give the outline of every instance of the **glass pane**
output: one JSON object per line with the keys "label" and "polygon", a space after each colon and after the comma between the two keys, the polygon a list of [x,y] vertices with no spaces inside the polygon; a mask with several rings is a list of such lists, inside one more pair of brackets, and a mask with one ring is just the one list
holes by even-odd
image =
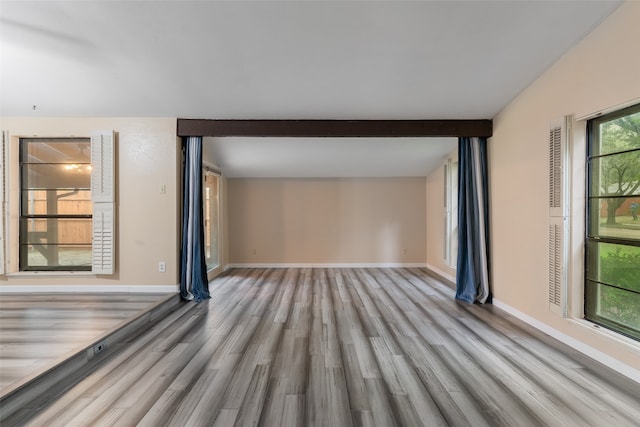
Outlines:
{"label": "glass pane", "polygon": [[591,162],[592,180],[590,187],[590,195],[595,196],[613,196],[640,195],[640,150],[593,159]]}
{"label": "glass pane", "polygon": [[604,154],[623,151],[636,148],[640,148],[640,112],[636,112],[625,116],[608,121],[599,124],[599,146],[595,147],[600,154]]}
{"label": "glass pane", "polygon": [[617,198],[590,199],[589,203],[590,215],[590,225],[589,236],[595,236],[622,238],[640,240],[640,196],[635,197]]}
{"label": "glass pane", "polygon": [[91,215],[92,211],[91,194],[90,190],[75,190],[71,191],[65,190],[28,190],[22,192],[22,203],[23,215]]}
{"label": "glass pane", "polygon": [[628,335],[638,338],[640,337],[640,302],[640,294],[619,289],[591,282],[587,282],[587,295],[586,316],[591,319]]}
{"label": "glass pane", "polygon": [[607,243],[588,242],[588,252],[589,260],[587,268],[587,279],[600,282],[635,291],[640,293],[640,247]]}
{"label": "glass pane", "polygon": [[22,242],[26,244],[64,244],[73,245],[78,244],[91,245],[92,239],[92,219],[71,219],[49,218],[44,219],[38,218],[21,218],[21,232],[23,236]]}
{"label": "glass pane", "polygon": [[68,267],[86,267],[82,270],[90,270],[92,263],[92,249],[90,245],[75,246],[55,245],[27,245],[22,248],[21,255],[26,258],[21,260],[22,270],[43,270],[68,269]]}
{"label": "glass pane", "polygon": [[22,166],[22,189],[90,189],[91,165],[63,164],[30,164]]}
{"label": "glass pane", "polygon": [[83,138],[81,139],[75,139],[65,140],[53,139],[49,140],[45,139],[22,139],[23,154],[22,163],[63,163],[67,164],[90,163],[91,161],[90,138]]}

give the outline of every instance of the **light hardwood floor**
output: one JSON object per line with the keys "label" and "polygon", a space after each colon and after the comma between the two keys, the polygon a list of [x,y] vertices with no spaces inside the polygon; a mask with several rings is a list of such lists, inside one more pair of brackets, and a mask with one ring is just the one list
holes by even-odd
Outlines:
{"label": "light hardwood floor", "polygon": [[0,296],[0,392],[7,387],[54,362],[77,348],[89,343],[99,336],[165,296],[164,294],[5,294]]}
{"label": "light hardwood floor", "polygon": [[27,425],[48,426],[234,426],[432,426],[443,425],[468,426],[637,426],[640,422],[640,386],[591,361],[494,308],[456,303],[451,290],[420,269],[236,269],[215,280],[211,286],[212,300],[198,304],[188,303],[107,359],[97,370],[43,409],[36,411]]}

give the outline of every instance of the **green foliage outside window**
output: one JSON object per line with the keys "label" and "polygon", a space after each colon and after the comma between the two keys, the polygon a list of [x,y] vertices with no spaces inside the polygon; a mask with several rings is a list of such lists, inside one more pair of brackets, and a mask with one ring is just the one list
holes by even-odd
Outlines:
{"label": "green foliage outside window", "polygon": [[[626,247],[617,247],[610,251],[601,251],[600,258],[600,282],[614,284],[622,288],[640,293],[640,248]],[[634,297],[624,290],[603,286],[600,299],[600,316],[611,319],[630,327],[640,330],[640,307],[637,305],[640,295]]]}
{"label": "green foliage outside window", "polygon": [[600,154],[621,153],[601,158],[600,187],[600,196],[617,196],[606,199],[607,207],[606,224],[611,225],[616,224],[616,211],[625,203],[625,198],[618,197],[637,194],[640,187],[640,151],[632,151],[640,148],[640,113],[621,117],[617,119],[603,123],[600,130]]}

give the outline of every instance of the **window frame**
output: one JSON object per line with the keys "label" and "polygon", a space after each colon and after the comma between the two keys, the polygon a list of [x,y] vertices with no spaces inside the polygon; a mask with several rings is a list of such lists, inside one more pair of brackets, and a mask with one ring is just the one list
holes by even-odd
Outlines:
{"label": "window frame", "polygon": [[457,249],[457,234],[454,240],[454,231],[457,233],[458,225],[458,205],[457,201],[458,191],[458,159],[448,158],[444,166],[444,220],[445,224],[444,231],[444,260],[446,265],[451,268],[456,269],[457,257],[457,250],[453,250],[454,244]]}
{"label": "window frame", "polygon": [[[629,238],[604,235],[599,230],[595,233],[594,220],[598,226],[602,218],[598,215],[594,215],[594,209],[602,210],[601,201],[597,203],[597,209],[592,205],[592,201],[606,200],[608,198],[619,198],[640,197],[640,194],[628,196],[621,196],[601,195],[599,190],[594,194],[593,188],[594,184],[601,185],[599,178],[594,175],[600,172],[595,170],[594,165],[597,160],[627,153],[640,152],[640,148],[611,152],[602,154],[599,147],[600,139],[600,125],[633,114],[640,113],[640,103],[593,118],[587,121],[586,132],[586,154],[585,217],[584,242],[583,281],[583,319],[640,342],[640,328],[636,330],[629,326],[604,317],[597,314],[597,306],[601,303],[600,296],[596,297],[591,293],[599,294],[601,286],[609,288],[621,289],[625,292],[638,293],[614,284],[606,283],[590,278],[592,269],[600,274],[600,266],[595,264],[601,263],[599,250],[594,248],[602,244],[608,244],[640,248],[640,239]],[[590,308],[593,303],[595,308]]]}
{"label": "window frame", "polygon": [[[221,171],[214,167],[204,164],[203,163],[202,172],[203,177],[202,182],[203,210],[204,246],[206,267],[208,272],[214,271],[221,266],[221,193],[221,185],[222,175]],[[207,256],[207,248],[210,246],[213,250],[213,244],[207,245],[207,240],[209,236],[207,234],[207,207],[208,209],[206,193],[207,184],[206,177],[208,175],[216,176],[216,184],[217,202],[215,208],[217,209],[216,222],[216,232],[217,236],[215,248],[216,254],[217,256],[214,264],[209,264],[210,257]]]}
{"label": "window frame", "polygon": [[[57,142],[61,143],[86,142],[90,153],[91,147],[91,137],[56,137],[52,138],[38,137],[20,137],[18,141],[18,168],[19,194],[18,209],[19,215],[18,250],[18,271],[24,272],[80,271],[85,272],[92,272],[92,239],[86,242],[90,249],[89,264],[79,265],[68,264],[46,265],[42,266],[29,264],[27,252],[28,246],[33,244],[29,240],[25,222],[31,220],[63,220],[67,219],[74,220],[90,220],[93,228],[93,214],[53,214],[47,213],[43,214],[29,213],[24,204],[24,192],[36,189],[24,187],[29,184],[24,179],[25,168],[33,164],[55,164],[53,163],[33,163],[25,160],[25,151],[29,143]],[[75,190],[89,191],[89,202],[91,204],[91,182],[88,187],[74,187]],[[53,242],[47,242],[47,246],[51,244],[57,245],[61,242],[57,240]],[[45,189],[43,191],[58,191],[63,188]],[[91,155],[88,162],[73,162],[91,165]]]}

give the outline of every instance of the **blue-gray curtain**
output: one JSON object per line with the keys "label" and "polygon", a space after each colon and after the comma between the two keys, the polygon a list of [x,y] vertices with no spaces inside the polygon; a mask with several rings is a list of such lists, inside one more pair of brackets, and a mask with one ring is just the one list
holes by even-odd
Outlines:
{"label": "blue-gray curtain", "polygon": [[188,137],[183,139],[183,205],[181,259],[181,271],[180,294],[183,299],[199,301],[210,298],[204,249],[203,201],[202,178],[202,137]]}
{"label": "blue-gray curtain", "polygon": [[456,280],[456,298],[469,303],[477,302],[482,303],[491,302],[491,297],[489,283],[489,260],[488,197],[487,138],[471,138],[463,137],[458,140],[458,233],[458,250]]}

